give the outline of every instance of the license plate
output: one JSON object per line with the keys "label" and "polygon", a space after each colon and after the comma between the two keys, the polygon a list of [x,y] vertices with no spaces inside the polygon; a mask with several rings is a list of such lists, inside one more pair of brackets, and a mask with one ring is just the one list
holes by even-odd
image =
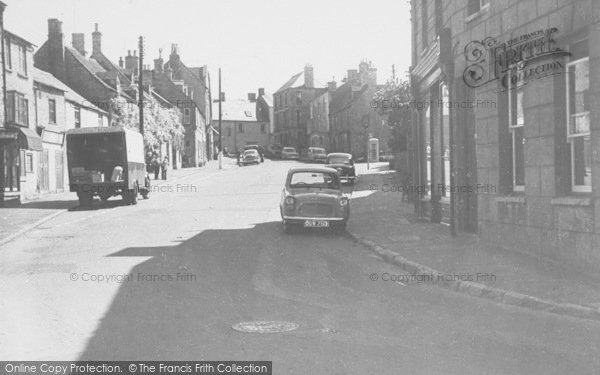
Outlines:
{"label": "license plate", "polygon": [[329,222],[325,220],[306,220],[304,223],[304,227],[311,227],[324,228],[329,227]]}

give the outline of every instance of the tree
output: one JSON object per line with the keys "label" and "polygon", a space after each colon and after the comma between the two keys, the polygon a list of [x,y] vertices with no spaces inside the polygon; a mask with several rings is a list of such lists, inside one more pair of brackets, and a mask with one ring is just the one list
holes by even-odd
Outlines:
{"label": "tree", "polygon": [[373,105],[381,116],[387,116],[388,120],[388,125],[392,128],[391,132],[392,136],[388,144],[395,154],[406,150],[407,146],[407,140],[410,134],[411,120],[412,116],[411,105],[413,104],[409,82],[392,78],[388,80],[384,86],[373,94],[372,101]]}
{"label": "tree", "polygon": [[[178,109],[162,106],[156,102],[146,102],[144,114],[144,143],[147,148],[155,148],[164,143],[169,143],[179,150],[183,147],[184,130],[181,119],[181,113]],[[125,127],[133,129],[139,129],[139,106],[128,102],[122,97],[117,97],[112,99],[110,105],[113,116],[113,125]]]}

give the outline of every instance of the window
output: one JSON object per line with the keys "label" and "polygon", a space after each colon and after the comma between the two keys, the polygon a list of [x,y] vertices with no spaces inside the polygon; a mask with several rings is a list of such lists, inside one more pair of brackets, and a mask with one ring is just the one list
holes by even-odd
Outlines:
{"label": "window", "polygon": [[8,37],[4,39],[5,45],[5,61],[6,67],[7,69],[12,70],[12,55],[10,39]]}
{"label": "window", "polygon": [[238,123],[238,133],[244,133],[243,123],[242,125],[242,123]]}
{"label": "window", "polygon": [[[440,95],[442,99],[441,120],[441,163],[440,165],[442,169],[441,178],[441,184],[448,187],[450,184],[450,159],[451,155],[450,142],[450,138],[449,115],[450,117],[449,108],[450,104],[449,97],[449,92],[446,85],[442,83]],[[441,195],[444,196],[449,196],[449,192],[448,189],[444,188]]]}
{"label": "window", "polygon": [[81,126],[81,109],[79,106],[75,106],[74,108],[74,112],[75,128],[80,128]]}
{"label": "window", "polygon": [[184,124],[189,125],[191,122],[191,115],[190,108],[184,108]]}
{"label": "window", "polygon": [[25,156],[25,173],[33,173],[33,154],[29,153],[26,153]]}
{"label": "window", "polygon": [[56,103],[55,99],[48,99],[49,115],[49,122],[52,124],[56,124]]}
{"label": "window", "polygon": [[23,45],[19,45],[18,48],[18,73],[19,73],[26,76],[27,74],[27,47]]}
{"label": "window", "polygon": [[489,0],[468,0],[468,15],[470,15],[474,14],[478,12],[487,4]]}
{"label": "window", "polygon": [[571,51],[572,61],[567,64],[566,87],[567,138],[571,148],[571,186],[573,192],[591,192],[592,168],[591,161],[592,157],[590,131],[590,98],[589,91],[590,87],[589,62],[589,57],[587,49],[587,40],[575,44]]}
{"label": "window", "polygon": [[8,121],[21,125],[29,125],[28,101],[22,94],[15,92],[10,92],[7,96],[7,105]]}
{"label": "window", "polygon": [[301,107],[302,103],[302,93],[303,92],[299,91],[295,93],[296,97],[296,105],[300,105]]}
{"label": "window", "polygon": [[262,134],[265,134],[266,132],[266,126],[263,122],[261,125],[260,123],[260,130]]}
{"label": "window", "polygon": [[[432,172],[432,168],[431,164],[432,162],[431,133],[430,124],[431,106],[428,105],[425,111],[423,118],[423,139],[425,148],[426,164],[426,195],[431,195],[432,182],[431,178]],[[427,101],[432,100],[428,98]]]}
{"label": "window", "polygon": [[227,128],[227,136],[230,137],[231,137],[231,132],[232,134],[231,129],[232,128]]}
{"label": "window", "polygon": [[102,114],[98,113],[98,126],[101,127],[103,126],[103,118]]}
{"label": "window", "polygon": [[525,158],[524,149],[525,145],[524,124],[523,99],[523,87],[517,84],[517,68],[512,68],[509,72],[509,76],[507,80],[508,84],[508,108],[509,130],[511,134],[512,162],[513,191],[524,191],[525,179]]}

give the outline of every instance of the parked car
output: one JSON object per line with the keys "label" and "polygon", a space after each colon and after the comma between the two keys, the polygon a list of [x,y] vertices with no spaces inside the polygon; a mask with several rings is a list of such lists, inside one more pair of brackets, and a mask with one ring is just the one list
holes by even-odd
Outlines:
{"label": "parked car", "polygon": [[352,155],[347,153],[331,153],[327,155],[326,166],[327,167],[335,169],[338,173],[342,182],[346,182],[353,185],[357,179],[356,174],[354,162]]}
{"label": "parked car", "polygon": [[243,165],[255,164],[259,164],[261,163],[261,159],[260,155],[258,151],[254,149],[244,150],[240,163]]}
{"label": "parked car", "polygon": [[267,146],[266,155],[268,157],[273,158],[277,158],[277,159],[281,158],[282,146],[278,144],[271,144]]}
{"label": "parked car", "polygon": [[297,160],[299,159],[299,155],[295,148],[293,147],[284,147],[281,154],[281,158],[285,160]]}
{"label": "parked car", "polygon": [[316,147],[309,147],[308,149],[307,158],[309,162],[325,163],[327,160],[327,154],[325,149],[324,148]]}
{"label": "parked car", "polygon": [[320,167],[301,167],[290,169],[287,175],[285,186],[282,192],[280,210],[284,232],[289,233],[294,227],[327,228],[334,227],[341,230],[345,227],[350,215],[350,203],[348,197],[343,193],[338,173],[335,169]]}
{"label": "parked car", "polygon": [[264,150],[262,146],[256,145],[247,145],[246,147],[245,145],[243,152],[247,151],[248,150],[256,150],[259,154],[260,158],[260,162],[264,162]]}

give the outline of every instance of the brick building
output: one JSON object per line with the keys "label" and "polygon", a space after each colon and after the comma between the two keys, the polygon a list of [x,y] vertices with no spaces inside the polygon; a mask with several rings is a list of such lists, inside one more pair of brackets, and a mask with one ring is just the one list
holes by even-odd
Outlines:
{"label": "brick building", "polygon": [[459,231],[478,232],[482,238],[523,251],[579,264],[600,265],[600,114],[598,107],[600,96],[600,2],[589,0],[546,1],[486,0],[471,0],[463,2],[444,2],[437,0],[412,0],[412,54],[411,83],[417,103],[433,103],[416,110],[413,123],[413,152],[417,157],[412,179],[418,185],[431,187],[417,202],[418,211],[431,217],[433,221],[447,220]]}

